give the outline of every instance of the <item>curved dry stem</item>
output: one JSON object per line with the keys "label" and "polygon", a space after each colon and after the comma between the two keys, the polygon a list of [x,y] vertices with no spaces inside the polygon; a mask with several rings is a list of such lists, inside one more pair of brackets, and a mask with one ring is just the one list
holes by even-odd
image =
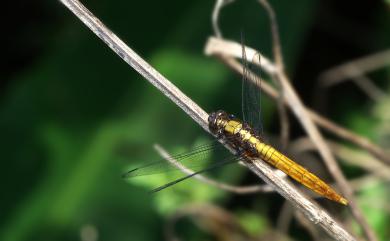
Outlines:
{"label": "curved dry stem", "polygon": [[221,38],[222,38],[222,33],[221,31],[218,23],[219,19],[219,15],[222,8],[231,3],[235,1],[233,0],[216,0],[216,2],[213,9],[212,16],[212,24],[214,33],[216,37]]}
{"label": "curved dry stem", "polygon": [[268,17],[270,21],[271,30],[271,34],[273,46],[273,54],[275,62],[275,64],[279,69],[279,71],[284,71],[284,65],[281,45],[279,33],[279,29],[276,18],[276,15],[272,7],[267,0],[258,0],[258,1],[263,7],[266,11],[268,15]]}
{"label": "curved dry stem", "polygon": [[[67,7],[89,28],[111,48],[119,56],[159,90],[176,104],[208,132],[207,113],[204,111],[195,103],[185,95],[175,86],[138,55],[113,33],[108,28],[77,0],[60,0]],[[310,201],[289,182],[279,177],[271,167],[261,160],[257,159],[244,163],[247,167],[275,189],[279,193],[292,203],[292,205],[302,212],[313,222],[317,224],[321,227],[331,236],[337,240],[356,240],[344,228],[325,211],[317,205]]]}

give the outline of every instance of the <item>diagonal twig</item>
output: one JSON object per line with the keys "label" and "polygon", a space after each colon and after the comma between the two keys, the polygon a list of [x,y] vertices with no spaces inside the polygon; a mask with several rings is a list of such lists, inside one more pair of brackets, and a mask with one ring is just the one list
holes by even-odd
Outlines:
{"label": "diagonal twig", "polygon": [[[319,76],[319,80],[318,85],[323,88],[328,88],[341,83],[342,80],[348,80],[350,76],[350,78],[356,86],[360,88],[362,92],[363,92],[369,97],[373,100],[376,101],[385,97],[387,94],[374,84],[373,81],[352,63],[346,65],[342,65],[342,68],[338,67],[333,68],[325,72]],[[345,77],[347,79],[342,79],[341,77]]]}
{"label": "diagonal twig", "polygon": [[367,96],[376,101],[386,96],[386,93],[376,86],[370,78],[365,74],[367,73],[390,65],[390,49],[388,49],[383,51],[350,61],[329,69],[320,74],[318,79],[318,83],[320,87],[329,87],[340,83],[343,81],[352,80]]}
{"label": "diagonal twig", "polygon": [[389,49],[367,56],[350,61],[332,68],[324,72],[319,76],[320,82],[324,85],[332,85],[338,82],[353,78],[358,77],[363,73],[367,73],[390,65],[390,49]]}
{"label": "diagonal twig", "polygon": [[[138,55],[113,33],[87,9],[77,0],[60,0],[67,7],[88,27],[111,48],[114,52],[171,100],[181,108],[193,119],[208,132],[207,113],[204,111],[195,103],[185,95],[176,87]],[[272,168],[262,161],[256,159],[245,163],[249,169],[263,179],[266,183],[270,185],[279,193],[292,203],[292,205],[302,212],[313,222],[317,224],[321,227],[331,236],[337,240],[356,240],[345,229],[324,210],[309,200],[289,182],[278,176]]]}

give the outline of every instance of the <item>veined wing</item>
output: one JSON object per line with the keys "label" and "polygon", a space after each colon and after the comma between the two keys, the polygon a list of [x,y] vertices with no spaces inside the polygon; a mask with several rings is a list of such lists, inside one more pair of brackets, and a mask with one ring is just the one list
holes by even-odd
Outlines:
{"label": "veined wing", "polygon": [[[243,67],[242,90],[242,102],[243,120],[251,126],[261,135],[263,131],[262,129],[261,106],[261,93],[260,88],[261,84],[260,69],[252,64],[248,62],[245,49],[244,41],[242,35],[242,57]],[[253,61],[260,61],[260,54],[256,53],[253,57]]]}
{"label": "veined wing", "polygon": [[151,189],[151,193],[155,193],[172,186],[178,183],[188,179],[194,176],[205,172],[210,171],[219,167],[229,164],[237,162],[241,160],[241,158],[236,156],[232,156],[218,162],[216,162],[205,168],[188,175],[163,185],[152,190]]}
{"label": "veined wing", "polygon": [[124,178],[129,178],[139,176],[150,175],[154,174],[170,172],[179,171],[177,167],[173,163],[177,163],[189,168],[197,170],[207,168],[210,157],[214,151],[219,153],[218,157],[225,159],[228,155],[233,156],[218,142],[216,141],[214,142],[199,146],[191,150],[191,151],[176,155],[170,156],[169,158],[147,163],[139,167],[132,169],[124,174],[123,175]]}

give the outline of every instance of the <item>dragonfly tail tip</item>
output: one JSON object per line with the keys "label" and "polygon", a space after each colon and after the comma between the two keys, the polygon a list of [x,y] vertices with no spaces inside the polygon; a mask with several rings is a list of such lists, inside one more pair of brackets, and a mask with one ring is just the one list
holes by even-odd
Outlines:
{"label": "dragonfly tail tip", "polygon": [[340,198],[339,202],[342,204],[347,206],[348,204],[348,200],[344,198]]}

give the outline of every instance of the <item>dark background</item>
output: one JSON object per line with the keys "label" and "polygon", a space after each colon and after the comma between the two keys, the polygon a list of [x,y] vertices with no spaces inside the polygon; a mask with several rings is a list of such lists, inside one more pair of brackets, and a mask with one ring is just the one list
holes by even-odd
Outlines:
{"label": "dark background", "polygon": [[[177,208],[193,202],[213,203],[226,208],[250,227],[260,223],[258,233],[273,228],[283,200],[278,194],[261,194],[242,197],[217,190],[195,181],[189,181],[156,195],[149,195],[146,191],[167,181],[167,175],[127,181],[120,176],[135,160],[139,163],[158,158],[152,147],[153,143],[159,143],[175,152],[187,150],[205,139],[208,135],[178,108],[120,59],[58,1],[18,1],[7,2],[2,12],[2,53],[0,96],[1,169],[0,240],[81,240],[80,233],[90,230],[97,232],[100,240],[161,240],[165,219]],[[325,92],[318,91],[317,80],[321,72],[346,61],[385,50],[390,42],[390,10],[388,1],[317,1],[303,0],[299,1],[271,1],[277,15],[286,67],[296,89],[307,105],[319,110],[337,122],[379,143],[388,143],[388,135],[381,128],[388,119],[387,104],[370,100],[352,82],[345,82]],[[210,19],[214,1],[156,1],[97,0],[82,2],[131,47],[204,109],[210,111],[222,108],[240,116],[241,88],[240,78],[215,59],[204,56],[203,51],[207,38],[212,35]],[[271,44],[268,22],[265,12],[255,1],[237,1],[222,11],[220,22],[224,37],[238,41],[242,30],[245,34],[247,44],[271,57]],[[265,129],[271,136],[280,133],[275,103],[264,98],[262,109]],[[389,214],[371,211],[368,219],[380,236],[385,240],[389,219]],[[369,75],[377,85],[388,94],[389,81],[388,68]],[[256,182],[242,170],[233,174],[221,174],[232,183]],[[193,224],[187,222],[179,231],[188,240],[197,240],[200,231],[192,229]],[[389,190],[380,185],[373,193],[362,193],[359,198],[375,195],[379,199],[388,194]],[[303,132],[292,116],[292,137],[300,136]],[[345,165],[343,170],[352,175],[361,172]],[[297,233],[299,226],[290,231],[298,237],[306,237],[304,233]]]}

